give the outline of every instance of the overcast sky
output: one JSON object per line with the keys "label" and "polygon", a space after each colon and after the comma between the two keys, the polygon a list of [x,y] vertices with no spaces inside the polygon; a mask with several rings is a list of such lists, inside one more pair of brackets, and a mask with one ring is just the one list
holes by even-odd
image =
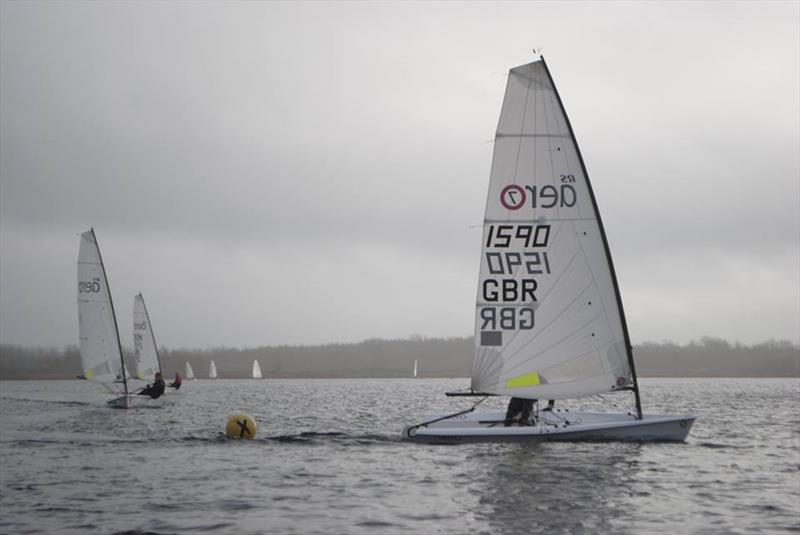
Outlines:
{"label": "overcast sky", "polygon": [[531,48],[542,47],[574,127],[595,190],[613,254],[633,342],[672,340],[682,342],[708,335],[751,343],[771,338],[800,340],[800,2],[470,3],[69,3],[59,3],[1,2],[0,23],[0,342],[27,345],[77,344],[76,265],[80,232],[95,227],[107,270],[124,345],[132,346],[132,295],[143,292],[159,344],[171,347],[247,346],[358,341],[369,337],[460,336],[472,334],[482,220],[495,131],[509,68],[534,60]]}

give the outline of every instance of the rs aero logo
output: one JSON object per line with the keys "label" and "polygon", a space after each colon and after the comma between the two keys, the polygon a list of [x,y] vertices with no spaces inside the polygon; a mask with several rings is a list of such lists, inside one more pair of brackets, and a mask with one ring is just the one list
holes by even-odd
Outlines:
{"label": "rs aero logo", "polygon": [[561,208],[574,206],[577,198],[576,191],[573,185],[574,180],[571,175],[567,175],[572,178],[571,183],[562,179],[562,183],[558,186],[548,185],[543,186],[510,184],[500,191],[500,204],[508,210],[516,211],[526,205],[534,209],[541,208],[550,208],[557,207]]}
{"label": "rs aero logo", "polygon": [[78,281],[78,287],[79,293],[99,293],[101,290],[101,285],[99,279],[96,278],[90,281]]}

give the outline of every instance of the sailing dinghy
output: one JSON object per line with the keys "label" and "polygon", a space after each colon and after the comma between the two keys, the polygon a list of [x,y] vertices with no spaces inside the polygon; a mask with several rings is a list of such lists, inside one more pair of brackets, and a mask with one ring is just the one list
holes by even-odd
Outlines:
{"label": "sailing dinghy", "polygon": [[213,360],[211,360],[209,370],[209,379],[217,379],[217,371],[215,363]]}
{"label": "sailing dinghy", "polygon": [[252,377],[255,379],[261,379],[262,377],[262,372],[259,364],[257,360],[254,360],[253,365],[252,373]]}
{"label": "sailing dinghy", "polygon": [[[78,303],[80,350],[84,379],[101,383],[117,397],[107,403],[116,408],[128,408],[133,398],[129,396],[128,383],[128,374],[125,366],[119,338],[118,328],[106,274],[94,230],[90,229],[82,234],[80,242],[77,273],[78,285],[77,299]],[[120,383],[114,384],[119,377]]]}
{"label": "sailing dinghy", "polygon": [[194,375],[193,370],[188,360],[185,364],[185,378],[188,380],[196,380],[195,376]]}
{"label": "sailing dinghy", "polygon": [[413,378],[418,378],[418,361],[416,358],[414,362],[413,373]]}
{"label": "sailing dinghy", "polygon": [[479,286],[476,306],[473,368],[470,391],[447,395],[506,396],[531,400],[559,400],[580,398],[612,392],[634,392],[636,411],[622,414],[562,411],[547,407],[524,425],[506,425],[505,412],[475,412],[477,405],[455,414],[435,416],[403,430],[404,439],[430,443],[509,442],[548,440],[588,440],[685,441],[695,417],[643,414],[629,336],[608,243],[587,172],[563,105],[543,57],[532,63],[511,69],[497,128],[483,230]]}

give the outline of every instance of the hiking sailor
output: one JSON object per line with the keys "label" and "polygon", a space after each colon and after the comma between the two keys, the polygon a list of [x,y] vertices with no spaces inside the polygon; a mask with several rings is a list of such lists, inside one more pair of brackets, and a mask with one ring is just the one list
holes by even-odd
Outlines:
{"label": "hiking sailor", "polygon": [[149,395],[152,399],[156,399],[161,396],[164,392],[165,388],[165,384],[163,380],[160,372],[155,372],[155,379],[153,384],[146,387],[137,393],[140,395]]}

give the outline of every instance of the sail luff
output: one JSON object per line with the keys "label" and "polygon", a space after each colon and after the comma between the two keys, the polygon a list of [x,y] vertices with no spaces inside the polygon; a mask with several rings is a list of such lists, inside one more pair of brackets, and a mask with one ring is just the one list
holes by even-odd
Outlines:
{"label": "sail luff", "polygon": [[583,157],[570,120],[551,74],[543,55],[541,61],[559,105],[564,116],[570,136],[575,146],[579,162],[586,181],[587,188],[596,216],[597,222],[604,247],[613,285],[615,292],[625,343],[626,352],[631,372],[638,419],[642,419],[642,409],[638,382],[627,323],[617,277],[606,233],[594,192]]}

